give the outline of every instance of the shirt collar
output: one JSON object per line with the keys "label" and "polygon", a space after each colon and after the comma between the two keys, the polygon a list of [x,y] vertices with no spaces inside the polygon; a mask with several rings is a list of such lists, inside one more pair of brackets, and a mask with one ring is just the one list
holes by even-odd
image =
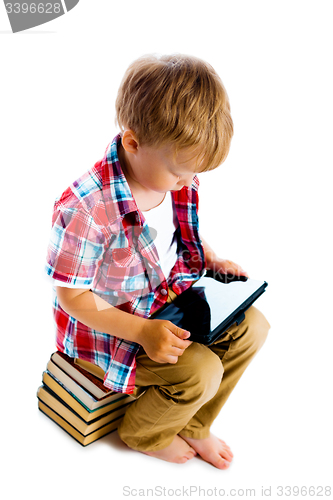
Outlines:
{"label": "shirt collar", "polygon": [[121,136],[119,133],[108,146],[101,164],[103,171],[103,185],[104,199],[109,221],[112,223],[130,213],[135,212],[136,221],[141,227],[143,224],[142,215],[134,199],[132,192],[121,167],[118,155],[118,148],[121,142]]}
{"label": "shirt collar", "polygon": [[[121,142],[121,134],[118,134],[108,146],[101,164],[102,170],[104,199],[109,221],[112,223],[130,213],[134,212],[133,216],[137,224],[144,226],[144,217],[137,205],[134,199],[132,192],[124,174],[118,156],[118,148]],[[171,192],[172,197],[175,202],[177,212],[178,203],[183,197],[187,198],[188,194],[191,188],[197,191],[199,184],[198,176],[194,176],[193,183],[190,188],[185,187],[179,191]]]}

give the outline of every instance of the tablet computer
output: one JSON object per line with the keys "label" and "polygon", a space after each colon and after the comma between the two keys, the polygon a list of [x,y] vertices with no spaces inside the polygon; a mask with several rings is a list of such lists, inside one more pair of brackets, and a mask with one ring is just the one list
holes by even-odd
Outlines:
{"label": "tablet computer", "polygon": [[167,304],[150,317],[154,319],[166,319],[180,327],[191,332],[190,340],[204,344],[209,345],[216,341],[220,337],[235,323],[240,324],[245,317],[245,312],[265,290],[268,284],[267,282],[250,279],[243,281],[228,282],[226,283],[219,281],[211,277],[203,276],[188,289],[176,298],[171,304]]}

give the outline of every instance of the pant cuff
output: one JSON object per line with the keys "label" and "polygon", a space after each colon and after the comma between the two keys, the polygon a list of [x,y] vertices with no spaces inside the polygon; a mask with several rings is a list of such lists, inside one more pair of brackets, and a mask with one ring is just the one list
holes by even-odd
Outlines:
{"label": "pant cuff", "polygon": [[174,438],[174,435],[171,439],[165,440],[161,443],[161,442],[152,446],[153,445],[145,444],[145,443],[137,445],[133,445],[130,440],[124,439],[119,435],[120,439],[130,448],[136,451],[143,452],[152,452],[161,450],[169,446],[172,442]]}
{"label": "pant cuff", "polygon": [[189,430],[182,430],[179,434],[180,437],[187,437],[195,439],[205,439],[209,437],[210,435],[210,429],[204,428],[205,429]]}

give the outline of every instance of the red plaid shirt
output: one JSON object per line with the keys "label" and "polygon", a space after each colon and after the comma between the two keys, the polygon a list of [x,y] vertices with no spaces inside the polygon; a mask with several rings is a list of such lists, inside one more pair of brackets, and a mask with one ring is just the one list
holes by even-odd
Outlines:
{"label": "red plaid shirt", "polygon": [[[119,134],[108,147],[103,159],[96,163],[94,167],[71,185],[55,202],[52,223],[52,229],[47,258],[46,272],[50,276],[74,288],[88,288],[112,305],[130,313],[146,318],[167,302],[168,286],[178,295],[203,274],[205,266],[204,253],[198,230],[198,177],[194,178],[192,186],[172,193],[179,225],[177,230],[178,258],[167,280],[161,269],[156,248],[143,215],[137,206],[118,160],[117,147],[121,139]],[[135,357],[140,345],[90,328],[69,315],[60,306],[54,289],[53,309],[56,326],[56,344],[58,349],[72,357],[77,357],[96,364],[105,371],[104,385],[114,391],[133,393],[135,381]]]}

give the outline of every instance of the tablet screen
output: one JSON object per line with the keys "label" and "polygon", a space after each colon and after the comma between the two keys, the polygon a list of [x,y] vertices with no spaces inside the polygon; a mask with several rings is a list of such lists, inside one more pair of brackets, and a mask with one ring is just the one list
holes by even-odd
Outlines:
{"label": "tablet screen", "polygon": [[256,292],[265,282],[257,280],[249,279],[245,282],[238,281],[225,284],[217,281],[211,278],[201,277],[192,287],[193,291],[199,294],[199,296],[207,301],[210,307],[211,321],[211,331],[213,331],[229,316]]}

